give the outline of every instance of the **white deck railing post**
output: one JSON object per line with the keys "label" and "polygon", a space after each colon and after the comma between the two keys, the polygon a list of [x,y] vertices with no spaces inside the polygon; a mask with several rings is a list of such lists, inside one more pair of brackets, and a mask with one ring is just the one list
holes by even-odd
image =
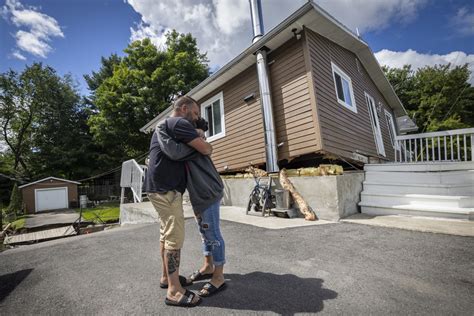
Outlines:
{"label": "white deck railing post", "polygon": [[[395,161],[408,163],[406,162],[452,161],[474,161],[474,150],[473,146],[474,128],[468,128],[455,130],[416,134],[400,136],[396,136],[396,143],[399,147],[395,149]],[[430,138],[431,140],[431,158],[430,155]],[[439,156],[436,158],[436,151]],[[396,151],[400,151],[398,156]],[[449,148],[449,157],[448,154],[448,146]],[[437,144],[437,151],[435,148]]]}
{"label": "white deck railing post", "polygon": [[144,169],[133,159],[131,159],[122,163],[122,168],[120,184],[122,191],[121,203],[123,203],[124,189],[129,187],[132,191],[134,203],[138,203],[142,201],[142,187],[143,183]]}

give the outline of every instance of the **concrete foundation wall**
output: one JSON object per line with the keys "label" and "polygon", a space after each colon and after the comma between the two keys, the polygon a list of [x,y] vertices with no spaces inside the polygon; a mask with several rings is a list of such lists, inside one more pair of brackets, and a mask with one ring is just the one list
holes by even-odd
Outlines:
{"label": "concrete foundation wall", "polygon": [[159,218],[157,213],[152,206],[151,202],[145,202],[141,203],[136,203],[120,204],[120,221],[121,225],[126,224],[151,223],[159,222]]}
{"label": "concrete foundation wall", "polygon": [[[298,191],[313,209],[318,217],[323,220],[337,221],[338,220],[359,212],[357,204],[360,200],[360,195],[364,178],[364,172],[358,172],[336,176],[290,177],[290,179]],[[224,179],[224,197],[221,203],[225,206],[247,207],[250,193],[256,182],[252,179],[245,179]],[[152,223],[159,222],[159,218],[150,201],[141,203],[120,204],[120,224]],[[183,197],[185,204],[189,201],[189,197],[186,193]],[[281,188],[279,181],[273,185],[275,189]],[[188,212],[192,218],[192,211],[188,204]]]}
{"label": "concrete foundation wall", "polygon": [[[364,179],[364,172],[355,172],[336,176],[302,177],[290,177],[290,179],[298,191],[312,208],[320,219],[336,221],[343,218],[359,212],[357,204],[360,200],[360,194],[362,190],[362,183]],[[247,205],[250,193],[255,184],[254,179],[224,179],[225,192],[223,201],[223,205],[230,206],[234,206],[247,207]],[[280,184],[276,183],[274,188],[280,188]]]}

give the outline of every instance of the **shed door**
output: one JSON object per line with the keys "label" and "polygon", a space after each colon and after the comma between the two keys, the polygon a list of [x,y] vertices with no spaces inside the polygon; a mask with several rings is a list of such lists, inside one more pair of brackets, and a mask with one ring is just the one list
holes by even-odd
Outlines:
{"label": "shed door", "polygon": [[68,200],[67,195],[68,197],[67,187],[61,187],[59,188],[37,189],[36,188],[35,192],[36,212],[50,210],[61,209],[68,208]]}
{"label": "shed door", "polygon": [[378,154],[385,156],[385,153],[383,141],[380,125],[378,118],[377,111],[374,100],[371,96],[366,93],[365,92],[366,101],[368,106],[369,114],[372,125],[376,145]]}

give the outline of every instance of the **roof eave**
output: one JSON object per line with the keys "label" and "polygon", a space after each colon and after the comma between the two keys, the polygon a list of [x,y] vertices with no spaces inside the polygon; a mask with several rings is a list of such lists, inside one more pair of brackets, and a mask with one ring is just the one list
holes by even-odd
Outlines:
{"label": "roof eave", "polygon": [[52,179],[65,182],[76,184],[81,184],[80,182],[64,179],[53,177],[52,176],[32,182],[18,187],[18,189],[20,189],[29,186],[39,183],[40,183],[44,181]]}

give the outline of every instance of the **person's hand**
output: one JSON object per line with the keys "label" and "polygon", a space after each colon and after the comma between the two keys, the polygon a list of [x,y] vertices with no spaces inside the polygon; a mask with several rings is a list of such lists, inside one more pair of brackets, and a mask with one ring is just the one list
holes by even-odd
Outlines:
{"label": "person's hand", "polygon": [[195,127],[204,131],[205,133],[208,129],[208,123],[204,118],[200,117],[195,121]]}
{"label": "person's hand", "polygon": [[201,129],[196,129],[196,131],[200,137],[204,139],[204,140],[206,139],[205,132]]}

